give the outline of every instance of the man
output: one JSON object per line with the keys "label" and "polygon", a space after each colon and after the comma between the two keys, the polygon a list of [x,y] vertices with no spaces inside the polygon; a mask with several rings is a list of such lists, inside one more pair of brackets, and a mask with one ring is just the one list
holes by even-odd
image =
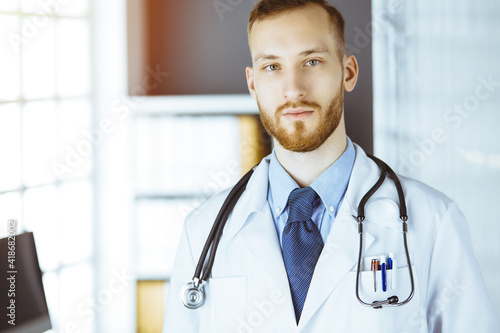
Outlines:
{"label": "man", "polygon": [[[377,309],[361,305],[356,295],[359,240],[357,216],[361,199],[379,179],[380,169],[365,153],[346,136],[343,113],[343,91],[353,91],[359,74],[355,56],[345,56],[344,23],[341,13],[321,0],[260,0],[250,15],[248,34],[253,67],[245,69],[250,94],[258,103],[262,122],[276,144],[273,153],[262,160],[253,173],[244,192],[230,215],[221,238],[211,276],[204,288],[206,299],[201,308],[189,309],[182,304],[179,296],[184,285],[191,280],[209,232],[228,191],[215,195],[191,213],[186,220],[172,277],[166,314],[164,332],[472,332],[500,332],[499,320],[487,293],[472,248],[465,220],[454,202],[442,194],[414,180],[401,179],[408,208],[408,244],[415,290],[410,301],[400,306]],[[387,179],[366,204],[359,295],[367,304],[396,295],[402,303],[411,293],[411,282],[402,237],[398,195],[393,182]],[[394,260],[393,267],[387,272],[385,256]],[[381,260],[384,265],[369,266],[372,260]]]}

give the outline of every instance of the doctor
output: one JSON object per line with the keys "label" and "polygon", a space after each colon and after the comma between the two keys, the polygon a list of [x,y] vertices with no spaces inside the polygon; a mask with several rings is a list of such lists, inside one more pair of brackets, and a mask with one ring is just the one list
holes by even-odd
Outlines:
{"label": "doctor", "polygon": [[[181,238],[170,288],[163,333],[199,332],[264,333],[379,332],[500,332],[499,319],[486,290],[471,244],[467,224],[455,202],[428,186],[410,179],[401,178],[408,208],[408,244],[415,284],[414,297],[404,306],[375,309],[361,305],[356,298],[356,274],[359,244],[356,216],[360,200],[379,178],[380,170],[364,151],[347,137],[344,124],[343,93],[354,90],[358,74],[356,57],[345,55],[344,22],[338,10],[321,0],[260,0],[250,14],[248,34],[253,67],[246,68],[247,83],[252,97],[258,102],[262,123],[274,140],[275,150],[258,165],[228,220],[217,251],[211,277],[205,287],[206,299],[204,305],[196,309],[188,309],[181,303],[179,295],[183,286],[192,279],[195,267],[213,222],[229,191],[224,191],[206,201],[187,217]],[[398,196],[393,182],[387,179],[367,203],[360,283],[360,296],[368,303],[396,294],[402,301],[411,292],[411,286],[402,238]],[[390,255],[396,263],[388,276],[387,287],[383,290],[380,271],[371,272],[370,262]]]}

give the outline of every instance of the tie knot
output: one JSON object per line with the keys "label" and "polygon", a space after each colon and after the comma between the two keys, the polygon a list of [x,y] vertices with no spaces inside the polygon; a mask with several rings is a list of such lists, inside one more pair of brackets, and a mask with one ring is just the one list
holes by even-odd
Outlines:
{"label": "tie knot", "polygon": [[292,191],[290,195],[288,200],[289,208],[289,213],[288,222],[296,222],[307,221],[311,218],[313,210],[313,202],[317,195],[315,191],[310,187],[305,188],[299,188]]}

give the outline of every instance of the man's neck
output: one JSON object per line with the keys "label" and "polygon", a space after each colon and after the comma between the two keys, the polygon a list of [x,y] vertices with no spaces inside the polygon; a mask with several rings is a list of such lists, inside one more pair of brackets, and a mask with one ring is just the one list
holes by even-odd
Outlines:
{"label": "man's neck", "polygon": [[307,187],[336,161],[343,153],[347,146],[347,139],[344,124],[341,122],[335,131],[319,148],[313,151],[302,153],[290,151],[285,149],[275,140],[275,148],[276,156],[279,162],[288,173],[297,183],[301,187]]}

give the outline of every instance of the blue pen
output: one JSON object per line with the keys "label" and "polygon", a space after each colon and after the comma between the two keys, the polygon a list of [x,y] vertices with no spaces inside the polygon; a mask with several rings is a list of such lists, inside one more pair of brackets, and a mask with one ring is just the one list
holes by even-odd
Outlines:
{"label": "blue pen", "polygon": [[396,275],[397,269],[397,265],[398,263],[394,255],[395,254],[391,252],[389,255],[392,259],[392,277],[391,286],[392,290],[395,290],[397,286],[397,280],[396,282],[397,277]]}
{"label": "blue pen", "polygon": [[380,259],[381,263],[381,267],[382,283],[382,291],[385,292],[387,291],[387,262],[386,264],[387,259],[386,256],[382,255]]}

